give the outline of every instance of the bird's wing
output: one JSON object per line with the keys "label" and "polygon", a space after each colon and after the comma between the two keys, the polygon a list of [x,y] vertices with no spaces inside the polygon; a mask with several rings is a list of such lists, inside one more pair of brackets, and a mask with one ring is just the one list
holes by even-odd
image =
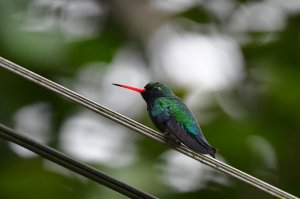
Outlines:
{"label": "bird's wing", "polygon": [[167,98],[160,98],[155,101],[155,102],[151,111],[151,115],[157,119],[160,123],[165,123],[171,119],[172,118],[173,118],[175,123],[176,121],[180,127],[187,131],[189,133],[195,135],[193,136],[197,136],[202,133],[201,132],[197,122],[196,121],[190,111],[182,101],[177,99]]}
{"label": "bird's wing", "polygon": [[204,137],[194,117],[190,111],[182,102],[176,103],[169,99],[164,99],[162,100],[158,100],[155,106],[155,111],[153,114],[159,122],[165,126],[165,129],[175,135],[180,141],[193,150],[203,153],[208,153],[212,154],[211,151],[214,148],[209,145],[207,141]]}
{"label": "bird's wing", "polygon": [[199,152],[205,154],[211,154],[214,158],[214,149],[205,141],[198,136],[194,136],[196,135],[190,133],[181,125],[177,122],[175,118],[171,115],[168,121],[166,123],[165,121],[166,129],[170,132],[181,142],[191,149],[197,152]]}

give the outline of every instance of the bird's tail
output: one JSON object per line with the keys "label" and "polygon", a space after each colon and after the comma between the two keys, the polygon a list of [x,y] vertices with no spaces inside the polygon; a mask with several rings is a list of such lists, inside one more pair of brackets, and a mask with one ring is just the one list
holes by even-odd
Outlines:
{"label": "bird's tail", "polygon": [[201,137],[199,136],[196,137],[197,140],[201,145],[202,146],[205,148],[205,152],[212,156],[214,159],[215,157],[215,155],[217,152],[219,150],[209,145],[207,141],[204,137],[203,134]]}

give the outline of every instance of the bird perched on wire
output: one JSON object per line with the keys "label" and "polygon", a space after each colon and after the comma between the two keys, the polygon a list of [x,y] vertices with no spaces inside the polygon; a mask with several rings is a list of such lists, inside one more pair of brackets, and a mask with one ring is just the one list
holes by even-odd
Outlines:
{"label": "bird perched on wire", "polygon": [[171,89],[164,84],[157,82],[153,83],[149,83],[143,88],[138,88],[130,86],[118,84],[113,84],[113,85],[132,90],[140,93],[147,104],[147,109],[150,117],[152,121],[159,130],[167,135],[167,136],[174,144],[174,140],[176,141],[176,145],[182,143],[194,151],[203,154],[208,154],[215,158],[215,154],[217,150],[208,143],[203,134],[197,121],[192,113],[188,107],[184,104],[182,100],[173,93]]}

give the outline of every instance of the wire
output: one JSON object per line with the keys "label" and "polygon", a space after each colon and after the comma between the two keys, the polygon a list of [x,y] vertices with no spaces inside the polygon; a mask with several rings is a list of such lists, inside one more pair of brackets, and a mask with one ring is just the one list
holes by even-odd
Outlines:
{"label": "wire", "polygon": [[36,153],[45,158],[58,164],[75,172],[92,180],[112,189],[118,192],[131,198],[157,199],[156,197],[130,186],[104,173],[78,161],[52,148],[39,143],[24,135],[15,131],[0,123],[0,137],[1,137],[14,143],[24,147]]}
{"label": "wire", "polygon": [[[160,133],[135,121],[116,112],[109,109],[86,98],[76,93],[75,92],[60,85],[37,74],[22,67],[1,57],[0,58],[0,66],[20,76],[33,82],[58,94],[76,103],[80,104],[89,109],[108,118],[141,134],[149,137],[161,143],[166,144],[166,140],[164,136]],[[281,198],[296,199],[297,197],[267,183],[218,160],[205,155],[199,154],[192,151],[183,145],[179,145],[181,146],[175,148],[171,146],[173,149],[215,169],[229,175],[253,186],[274,196]]]}

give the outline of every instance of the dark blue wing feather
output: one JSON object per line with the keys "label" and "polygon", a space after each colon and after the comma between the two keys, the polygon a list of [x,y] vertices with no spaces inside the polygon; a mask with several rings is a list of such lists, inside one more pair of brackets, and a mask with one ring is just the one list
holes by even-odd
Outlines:
{"label": "dark blue wing feather", "polygon": [[174,117],[171,116],[169,120],[165,123],[166,127],[166,130],[167,128],[169,132],[173,133],[176,138],[178,139],[184,144],[191,149],[197,152],[205,154],[209,154],[213,157],[215,157],[216,150],[212,147],[207,144],[200,136],[194,136],[186,131],[174,118]]}

